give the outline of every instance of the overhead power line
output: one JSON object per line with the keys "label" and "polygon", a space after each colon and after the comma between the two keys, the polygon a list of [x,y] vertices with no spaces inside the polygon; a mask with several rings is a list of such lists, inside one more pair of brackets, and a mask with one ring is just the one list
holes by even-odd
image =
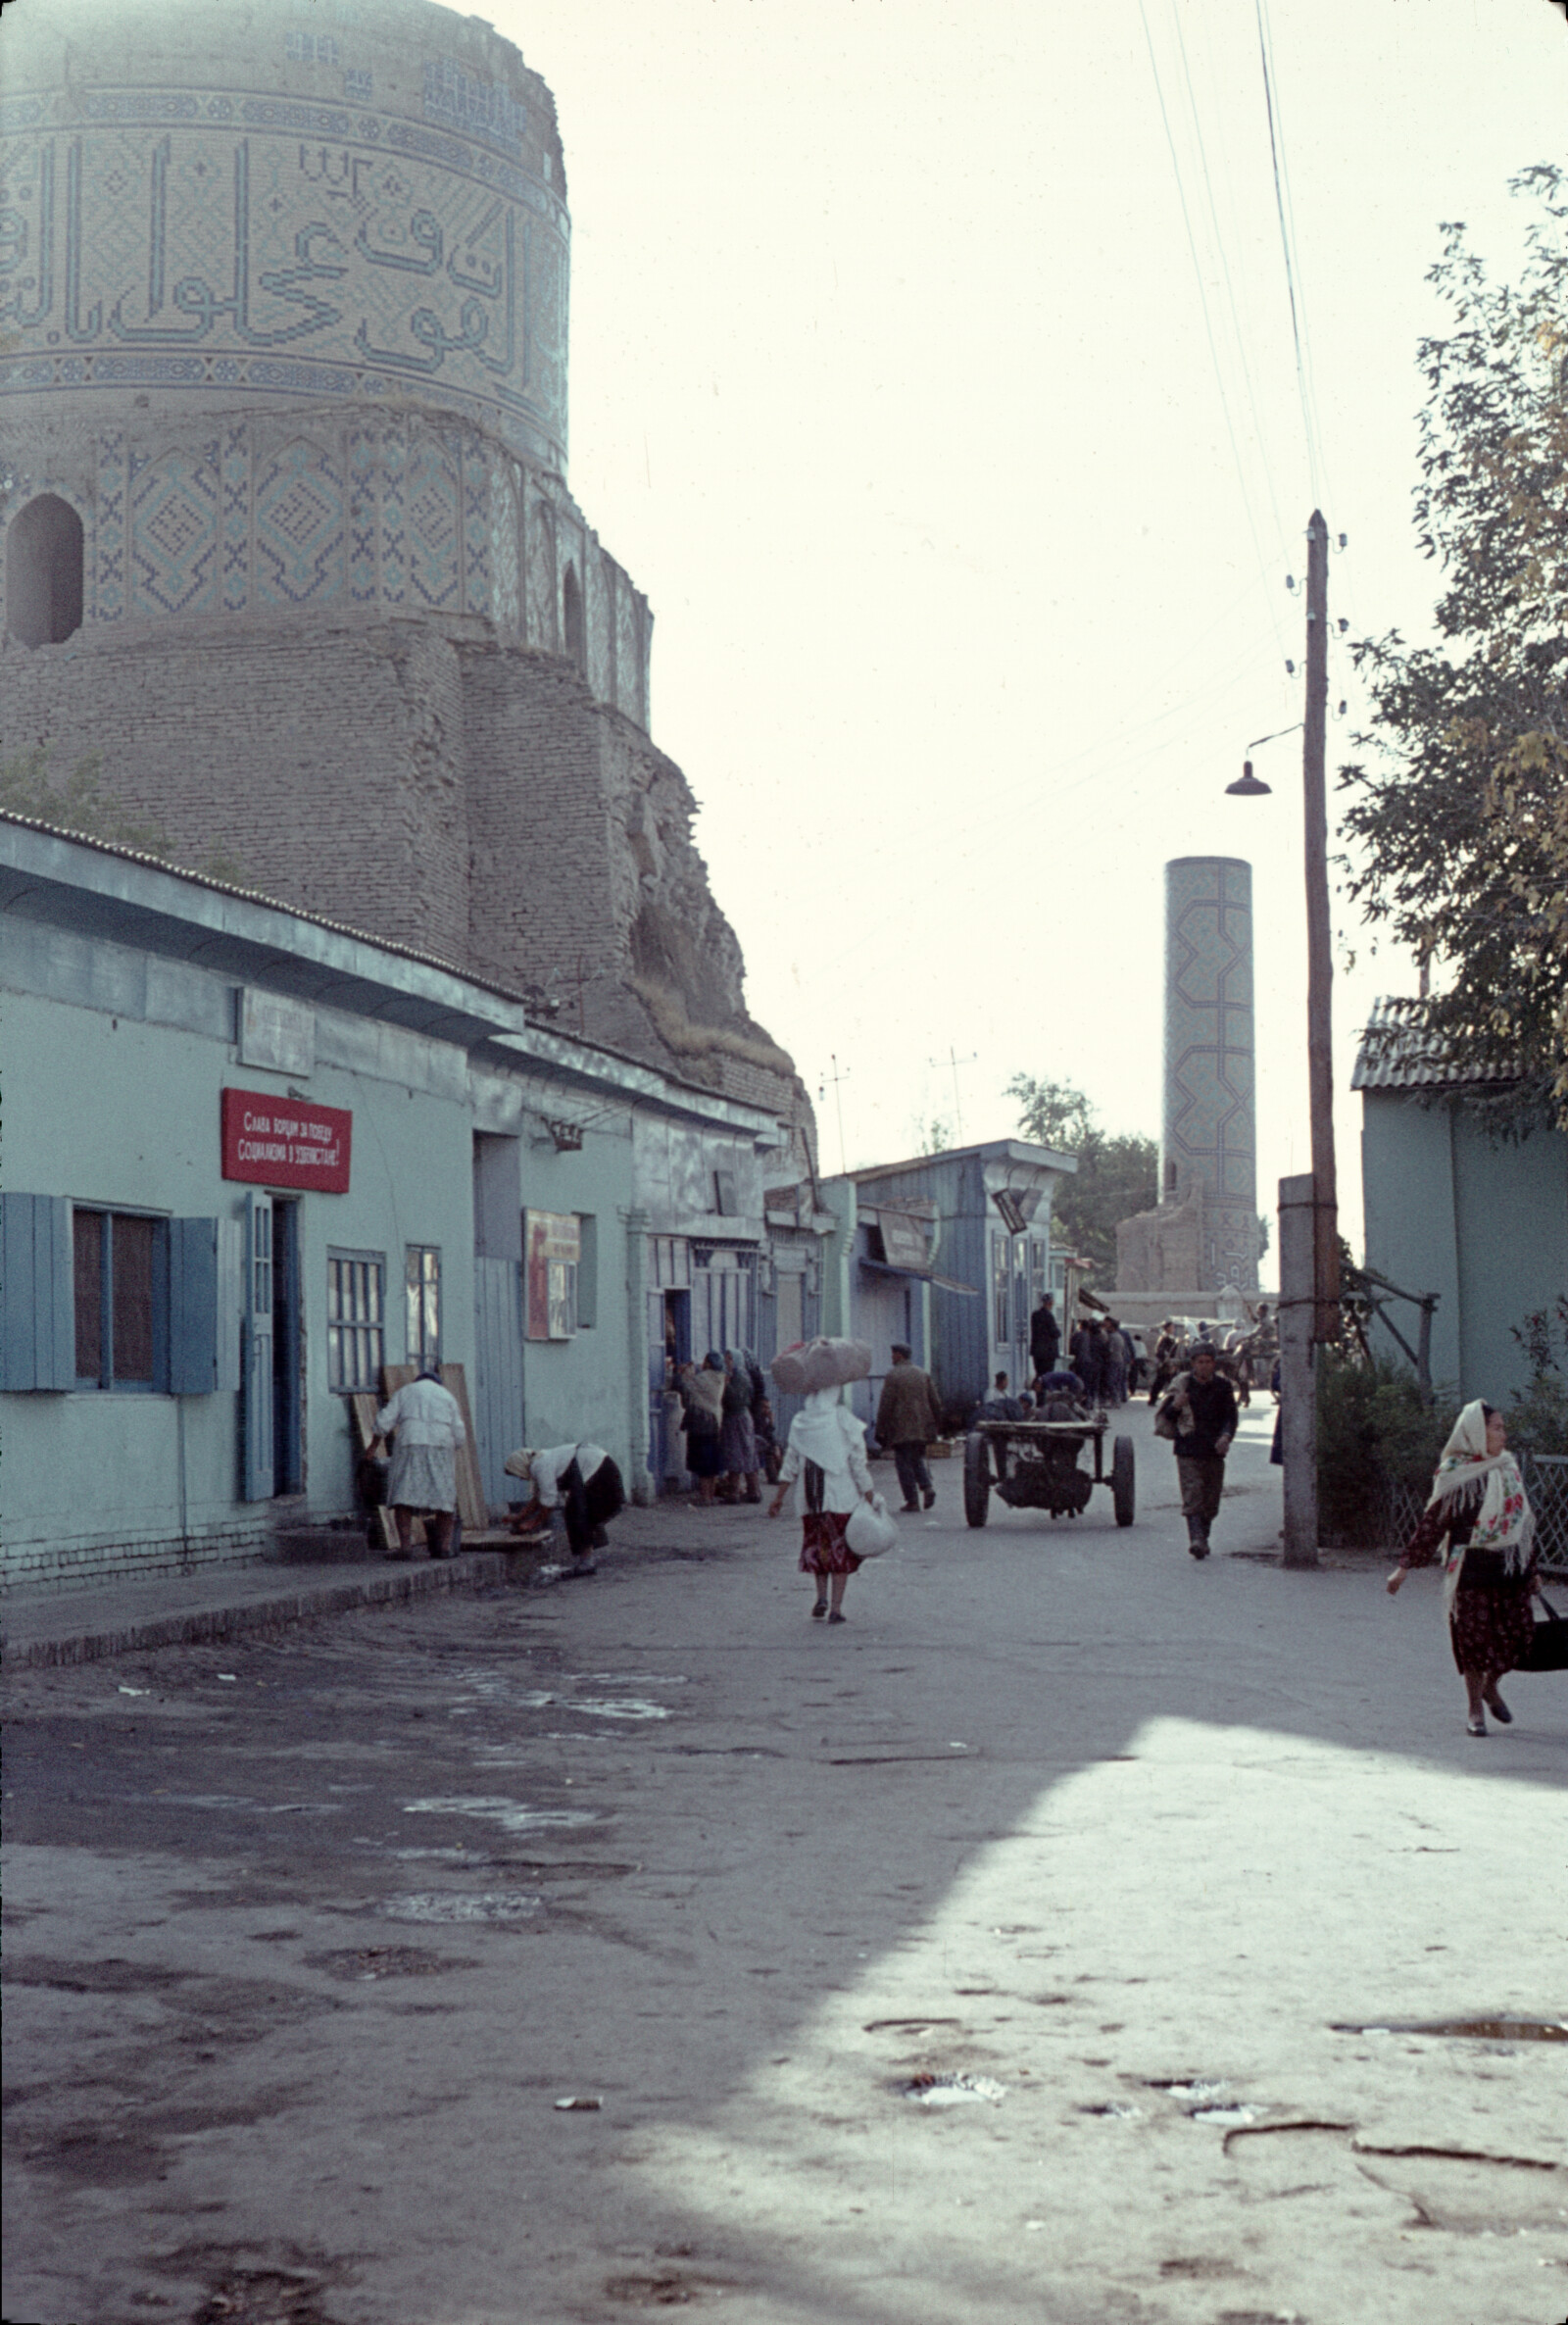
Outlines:
{"label": "overhead power line", "polygon": [[1144,0],[1138,0],[1162,123],[1176,181],[1180,207],[1198,287],[1204,326],[1225,424],[1232,451],[1247,520],[1281,656],[1285,650],[1279,626],[1268,564],[1264,558],[1220,361],[1184,181]]}
{"label": "overhead power line", "polygon": [[1293,258],[1294,215],[1287,224],[1287,197],[1282,177],[1282,126],[1279,118],[1271,52],[1271,37],[1265,27],[1264,0],[1254,0],[1267,116],[1273,178],[1290,307],[1297,374],[1313,500],[1321,508],[1324,490],[1314,401],[1309,384],[1308,369],[1303,348],[1304,302],[1298,297],[1298,269]]}

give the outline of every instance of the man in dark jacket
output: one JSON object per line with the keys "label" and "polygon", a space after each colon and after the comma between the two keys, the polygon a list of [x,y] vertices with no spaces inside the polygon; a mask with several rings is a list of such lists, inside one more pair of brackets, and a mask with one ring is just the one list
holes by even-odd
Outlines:
{"label": "man in dark jacket", "polygon": [[1173,1419],[1177,1432],[1174,1440],[1184,1515],[1187,1521],[1190,1554],[1199,1560],[1209,1556],[1209,1528],[1220,1508],[1226,1459],[1235,1435],[1239,1417],[1235,1392],[1228,1381],[1217,1375],[1215,1353],[1211,1346],[1200,1342],[1192,1351],[1190,1369],[1177,1378],[1158,1408],[1159,1415]]}
{"label": "man in dark jacket", "polygon": [[1092,1405],[1099,1405],[1103,1392],[1103,1340],[1095,1321],[1086,1320],[1074,1335],[1071,1344],[1072,1367],[1083,1384],[1086,1396]]}
{"label": "man in dark jacket", "polygon": [[1060,1327],[1054,1311],[1054,1296],[1047,1291],[1030,1317],[1030,1347],[1032,1369],[1035,1376],[1047,1375],[1054,1370],[1060,1346]]}
{"label": "man in dark jacket", "polygon": [[906,1512],[918,1509],[922,1503],[929,1511],[936,1498],[925,1457],[925,1444],[942,1433],[942,1410],[929,1373],[912,1363],[910,1347],[897,1342],[892,1347],[893,1365],[883,1381],[874,1427],[878,1443],[892,1449]]}

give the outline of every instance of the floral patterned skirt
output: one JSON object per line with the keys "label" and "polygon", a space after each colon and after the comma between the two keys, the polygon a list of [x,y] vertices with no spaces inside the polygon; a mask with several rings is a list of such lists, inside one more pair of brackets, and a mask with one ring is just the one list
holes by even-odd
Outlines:
{"label": "floral patterned skirt", "polygon": [[1530,1591],[1517,1586],[1494,1589],[1456,1589],[1449,1615],[1450,1642],[1458,1671],[1477,1670],[1503,1672],[1519,1667],[1530,1650],[1534,1620]]}
{"label": "floral patterned skirt", "polygon": [[799,1561],[799,1570],[819,1576],[855,1573],[863,1561],[849,1549],[846,1536],[849,1512],[806,1512],[803,1516],[803,1539]]}

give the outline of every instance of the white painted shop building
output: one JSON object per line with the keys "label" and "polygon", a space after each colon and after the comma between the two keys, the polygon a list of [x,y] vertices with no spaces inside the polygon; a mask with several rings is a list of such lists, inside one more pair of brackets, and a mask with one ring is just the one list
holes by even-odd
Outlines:
{"label": "white painted shop building", "polygon": [[0,1426],[4,1426],[3,1571],[7,1590],[50,1589],[273,1555],[277,1530],[353,1514],[355,1446],[348,1396],[378,1385],[379,1367],[433,1356],[465,1364],[487,1501],[506,1500],[501,1464],[511,1445],[592,1438],[612,1452],[636,1499],[657,1491],[667,1457],[658,1442],[667,1286],[701,1286],[703,1314],[731,1318],[716,1278],[765,1284],[763,1191],[787,1139],[770,1114],[535,1021],[520,999],[412,952],[125,850],[0,814],[0,1005],[4,1012],[5,1109],[0,1206]]}

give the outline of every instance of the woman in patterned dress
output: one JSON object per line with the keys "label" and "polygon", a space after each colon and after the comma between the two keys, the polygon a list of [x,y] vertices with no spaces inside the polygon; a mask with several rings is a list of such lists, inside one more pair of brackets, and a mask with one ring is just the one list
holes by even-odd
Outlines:
{"label": "woman in patterned dress", "polygon": [[1507,1451],[1504,1421],[1494,1410],[1478,1400],[1464,1406],[1446,1446],[1425,1511],[1386,1588],[1395,1596],[1412,1568],[1434,1562],[1446,1541],[1446,1598],[1452,1651],[1468,1694],[1468,1734],[1486,1736],[1486,1707],[1504,1725],[1513,1718],[1496,1689],[1501,1673],[1519,1666],[1529,1651],[1533,1626],[1531,1600],[1537,1586],[1534,1523],[1517,1459]]}
{"label": "woman in patterned dress", "polygon": [[790,1425],[789,1439],[768,1515],[779,1517],[791,1483],[801,1477],[803,1533],[799,1569],[812,1576],[816,1587],[811,1616],[837,1624],[846,1620],[841,1608],[848,1578],[863,1561],[848,1547],[847,1522],[859,1498],[872,1499],[873,1485],[864,1444],[865,1427],[842,1402],[841,1384],[811,1391]]}

